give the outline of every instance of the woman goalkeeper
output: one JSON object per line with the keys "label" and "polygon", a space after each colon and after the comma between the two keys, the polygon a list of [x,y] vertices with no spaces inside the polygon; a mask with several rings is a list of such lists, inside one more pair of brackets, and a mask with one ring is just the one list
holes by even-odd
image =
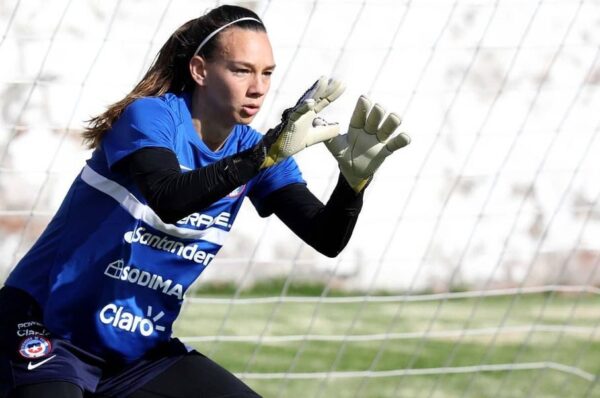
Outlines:
{"label": "woman goalkeeper", "polygon": [[[324,255],[336,256],[348,242],[361,208],[364,187],[384,157],[409,142],[405,135],[388,138],[401,121],[393,114],[383,120],[385,110],[360,97],[347,135],[338,136],[338,124],[329,124],[316,114],[342,94],[343,86],[335,80],[319,79],[294,106],[284,112],[280,123],[263,136],[248,126],[258,112],[269,89],[275,65],[265,27],[257,15],[242,7],[222,6],[181,26],[164,44],[152,66],[130,94],[91,120],[84,139],[95,151],[73,183],[56,215],[33,247],[15,267],[0,292],[0,397],[253,397],[259,395],[220,366],[172,337],[172,325],[180,310],[185,291],[214,258],[229,232],[244,198],[248,196],[261,216],[277,215],[297,235]],[[324,142],[340,164],[341,174],[333,193],[325,205],[309,192],[292,155],[315,143]]]}

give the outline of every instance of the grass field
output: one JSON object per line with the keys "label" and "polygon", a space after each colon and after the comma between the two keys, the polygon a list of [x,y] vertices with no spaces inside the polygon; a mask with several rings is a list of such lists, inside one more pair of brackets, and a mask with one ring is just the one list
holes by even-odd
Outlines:
{"label": "grass field", "polygon": [[[295,303],[281,302],[230,305],[227,299],[222,303],[187,303],[174,332],[179,337],[195,337],[187,342],[239,376],[265,397],[596,397],[600,397],[600,382],[592,378],[600,372],[600,297],[592,295],[544,293],[528,295],[454,299],[413,302]],[[243,293],[240,298],[278,296],[281,288],[269,284]],[[299,286],[288,291],[288,296],[319,295],[323,286]],[[530,364],[528,369],[483,369],[473,372],[471,365]],[[204,289],[199,296],[229,299],[232,295],[231,289]],[[342,372],[359,372],[369,370],[379,377],[367,378]],[[342,340],[346,335],[376,335],[366,340]],[[340,340],[323,341],[317,337],[342,335]],[[272,379],[260,379],[260,373],[276,373]],[[224,336],[221,340],[200,338],[214,335]],[[279,342],[272,336],[293,336]],[[330,292],[329,296],[341,296],[342,292]],[[389,332],[394,338],[379,338]],[[294,375],[294,379],[283,377],[286,373]],[[235,336],[244,341],[231,341]],[[539,328],[531,331],[534,324]]]}

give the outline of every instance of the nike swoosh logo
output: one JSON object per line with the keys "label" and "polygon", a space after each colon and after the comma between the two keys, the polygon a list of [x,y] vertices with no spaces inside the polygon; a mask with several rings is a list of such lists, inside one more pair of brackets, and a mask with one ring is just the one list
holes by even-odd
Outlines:
{"label": "nike swoosh logo", "polygon": [[36,369],[38,367],[46,363],[55,357],[57,355],[52,355],[52,356],[41,361],[36,363],[29,362],[27,367],[29,371],[30,370]]}

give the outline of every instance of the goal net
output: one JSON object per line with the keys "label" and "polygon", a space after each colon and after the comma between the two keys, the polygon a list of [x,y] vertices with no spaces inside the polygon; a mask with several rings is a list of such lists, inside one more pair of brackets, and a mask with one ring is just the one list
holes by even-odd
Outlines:
{"label": "goal net", "polygon": [[[266,396],[313,397],[461,397],[600,396],[598,377],[600,370],[600,243],[600,183],[600,2],[596,0],[264,0],[227,2],[254,9],[265,21],[277,63],[271,91],[253,126],[263,132],[278,121],[281,113],[321,74],[337,76],[347,84],[347,91],[324,115],[346,127],[358,95],[365,94],[403,117],[401,129],[412,137],[412,144],[387,159],[366,191],[363,210],[349,244],[336,259],[323,257],[296,237],[275,217],[261,219],[246,202],[226,245],[188,294],[176,335],[211,356]],[[124,96],[141,77],[168,36],[184,22],[224,2],[191,0],[9,0],[0,2],[0,276],[2,282],[44,229],[90,152],[80,144],[84,122]],[[310,190],[325,202],[339,177],[336,163],[322,144],[295,156]]]}

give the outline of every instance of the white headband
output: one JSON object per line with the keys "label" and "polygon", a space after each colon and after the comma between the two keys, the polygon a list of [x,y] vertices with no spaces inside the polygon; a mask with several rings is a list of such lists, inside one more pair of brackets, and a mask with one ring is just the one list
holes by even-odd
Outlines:
{"label": "white headband", "polygon": [[195,52],[194,55],[198,55],[203,46],[212,38],[221,31],[233,24],[237,23],[238,22],[246,20],[250,20],[255,21],[261,24],[263,23],[259,20],[251,17],[243,17],[226,24],[217,29],[211,33],[200,43]]}

